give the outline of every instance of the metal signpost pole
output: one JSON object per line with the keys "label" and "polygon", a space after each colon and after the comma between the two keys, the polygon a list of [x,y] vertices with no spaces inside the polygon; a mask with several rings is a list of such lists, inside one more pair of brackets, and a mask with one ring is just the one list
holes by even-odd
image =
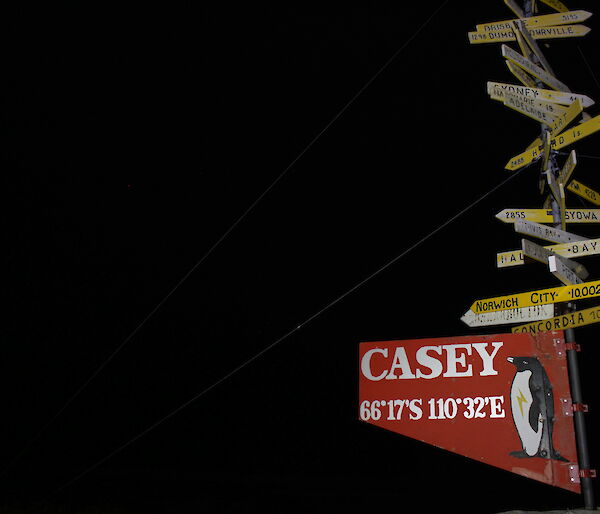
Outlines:
{"label": "metal signpost pole", "polygon": [[585,509],[590,510],[595,510],[596,506],[592,477],[590,473],[591,467],[584,414],[586,409],[583,402],[577,352],[573,329],[565,329],[565,338],[567,345],[567,358],[569,373],[569,377],[573,407],[573,411],[580,475],[581,485]]}
{"label": "metal signpost pole", "polygon": [[[565,330],[565,338],[567,349],[566,354],[569,373],[569,379],[571,391],[576,440],[582,494],[584,499],[584,506],[586,510],[595,510],[596,506],[592,477],[586,427],[584,414],[587,408],[583,403],[578,358],[577,354],[579,347],[576,343],[573,329],[569,328]],[[557,199],[551,194],[551,206],[556,228],[564,228],[563,224],[564,214],[561,210],[564,206],[564,202],[559,203]],[[542,173],[552,174],[557,179],[560,171],[556,163],[556,152],[550,149],[550,155],[546,165],[546,169],[541,169]],[[526,18],[534,15],[531,0],[525,0],[523,10]],[[567,314],[573,311],[569,303],[557,306],[557,314]],[[550,136],[548,124],[541,124],[541,139],[545,142]],[[535,53],[531,52],[530,58],[534,62],[539,61]],[[543,88],[543,84],[537,79],[538,87]]]}

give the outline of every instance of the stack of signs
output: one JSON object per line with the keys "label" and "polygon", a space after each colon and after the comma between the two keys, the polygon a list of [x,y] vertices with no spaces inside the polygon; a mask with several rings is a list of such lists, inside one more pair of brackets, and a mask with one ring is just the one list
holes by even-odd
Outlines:
{"label": "stack of signs", "polygon": [[[600,254],[600,239],[582,237],[566,229],[568,224],[600,223],[600,193],[572,178],[577,162],[576,152],[572,149],[561,166],[557,163],[558,151],[600,130],[600,116],[591,117],[585,110],[594,105],[594,100],[585,94],[571,92],[565,83],[558,79],[537,43],[538,39],[580,36],[587,34],[590,29],[578,24],[592,16],[588,11],[569,11],[562,3],[551,0],[543,2],[557,12],[526,17],[515,1],[505,0],[507,5],[519,18],[477,25],[475,31],[468,34],[471,43],[485,43],[515,41],[520,51],[501,43],[501,52],[510,71],[521,83],[487,82],[487,90],[490,98],[523,115],[541,123],[541,136],[529,143],[523,152],[511,158],[505,168],[516,170],[540,161],[540,191],[547,197],[540,208],[504,209],[495,216],[503,222],[513,225],[516,233],[542,241],[542,245],[529,239],[521,239],[521,248],[497,253],[497,267],[503,268],[541,261],[562,284],[558,287],[478,300],[461,319],[471,327],[501,324],[522,324],[512,327],[512,333],[528,332],[532,333],[573,328],[599,322],[597,306],[571,313],[556,304],[600,296],[599,281],[587,281],[589,274],[584,266],[572,259]],[[593,207],[572,209],[566,206],[566,191],[572,192],[588,201]]]}
{"label": "stack of signs", "polygon": [[[567,230],[567,224],[600,223],[600,207],[567,209],[565,191],[575,193],[595,206],[600,205],[600,193],[571,178],[578,161],[574,149],[560,166],[557,152],[600,130],[600,116],[591,117],[585,110],[595,103],[588,95],[572,92],[566,84],[558,79],[537,43],[540,39],[581,37],[590,29],[580,24],[592,15],[585,11],[571,11],[558,0],[545,0],[524,3],[535,11],[528,17],[515,0],[503,0],[517,18],[479,25],[467,35],[472,44],[499,42],[508,70],[520,83],[489,82],[487,87],[490,98],[541,124],[540,137],[524,145],[524,151],[510,159],[505,168],[513,171],[540,161],[540,192],[547,197],[539,208],[505,209],[496,216],[528,239],[521,239],[521,248],[497,254],[498,268],[520,266],[530,262],[542,262],[559,282],[559,286],[476,300],[461,319],[469,326],[476,327],[511,324],[513,333],[423,340],[373,342],[360,344],[360,419],[383,428],[569,491],[580,492],[580,479],[585,476],[584,493],[591,470],[579,470],[573,420],[581,404],[572,405],[566,359],[571,346],[566,347],[562,330],[600,321],[600,306],[573,312],[563,307],[582,299],[600,297],[600,280],[589,280],[587,269],[573,258],[600,254],[600,239],[583,237]],[[557,12],[537,12],[542,3]],[[505,42],[516,42],[518,49],[507,46]],[[541,245],[529,239],[542,240]]]}
{"label": "stack of signs", "polygon": [[359,419],[371,424],[518,474],[575,492],[580,492],[571,403],[564,343],[561,332],[550,332],[534,336],[530,334],[504,334],[401,341],[367,342],[360,344],[359,363]]}

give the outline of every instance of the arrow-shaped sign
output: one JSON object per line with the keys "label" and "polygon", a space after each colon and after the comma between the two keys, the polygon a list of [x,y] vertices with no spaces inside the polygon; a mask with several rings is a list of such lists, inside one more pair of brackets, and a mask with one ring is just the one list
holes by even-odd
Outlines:
{"label": "arrow-shaped sign", "polygon": [[[598,239],[591,239],[547,246],[543,247],[546,249],[564,257],[572,258],[576,258],[600,254],[600,238]],[[514,250],[510,251],[497,253],[497,267],[502,268],[516,266],[525,264],[522,250]]]}
{"label": "arrow-shaped sign", "polygon": [[[506,223],[514,223],[520,220],[526,220],[541,223],[554,223],[552,211],[548,209],[505,209],[496,214],[496,218]],[[565,209],[565,220],[570,223],[600,223],[600,209]]]}
{"label": "arrow-shaped sign", "polygon": [[551,14],[525,18],[524,16],[519,16],[519,20],[513,19],[476,25],[476,32],[491,32],[501,30],[513,29],[512,23],[516,21],[520,21],[524,23],[527,29],[531,31],[536,28],[577,23],[583,22],[591,17],[593,13],[583,10],[576,10],[558,14]]}
{"label": "arrow-shaped sign", "polygon": [[[600,130],[600,114],[556,136],[550,140],[551,150],[559,150]],[[533,162],[538,159],[543,155],[543,148],[537,146],[531,148],[520,154],[510,159],[505,168],[509,170],[515,170]]]}
{"label": "arrow-shaped sign", "polygon": [[600,194],[594,190],[575,180],[572,180],[567,189],[572,192],[584,198],[592,203],[596,205],[600,205]]}
{"label": "arrow-shaped sign", "polygon": [[551,303],[566,302],[600,296],[600,280],[598,280],[574,285],[550,288],[478,300],[473,303],[470,308],[475,314],[539,305],[546,305]]}
{"label": "arrow-shaped sign", "polygon": [[552,88],[558,91],[571,91],[567,86],[555,77],[534,63],[506,45],[502,43],[502,55],[507,59],[521,68],[528,73],[534,76]]}
{"label": "arrow-shaped sign", "polygon": [[460,319],[470,327],[489,326],[516,323],[549,319],[554,316],[554,304],[521,308],[482,314],[477,315],[470,310],[465,313]]}
{"label": "arrow-shaped sign", "polygon": [[515,84],[487,81],[487,90],[488,94],[501,97],[505,91],[524,96],[533,98],[540,101],[552,102],[565,105],[571,105],[576,99],[580,100],[584,108],[594,105],[594,100],[587,96],[582,94],[578,94],[565,91],[556,91],[534,87],[529,87]]}
{"label": "arrow-shaped sign", "polygon": [[512,328],[512,333],[536,333],[550,331],[564,330],[570,328],[575,328],[600,322],[600,307],[594,307],[573,312],[550,318],[540,322],[524,324]]}

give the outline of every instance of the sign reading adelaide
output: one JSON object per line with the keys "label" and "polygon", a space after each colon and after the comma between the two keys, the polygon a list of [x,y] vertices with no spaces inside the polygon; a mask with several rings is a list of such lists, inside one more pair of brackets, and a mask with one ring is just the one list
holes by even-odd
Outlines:
{"label": "sign reading adelaide", "polygon": [[359,415],[361,420],[398,433],[515,473],[575,492],[580,492],[573,421],[564,342],[562,331],[537,334],[507,334],[361,343],[359,358]]}

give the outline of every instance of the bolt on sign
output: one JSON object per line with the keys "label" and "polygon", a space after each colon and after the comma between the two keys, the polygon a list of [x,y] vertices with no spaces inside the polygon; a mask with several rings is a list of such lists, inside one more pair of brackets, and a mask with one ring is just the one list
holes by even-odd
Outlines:
{"label": "bolt on sign", "polygon": [[514,473],[574,492],[580,492],[572,406],[565,353],[565,344],[562,332],[554,331],[536,335],[525,333],[360,343],[359,352],[359,416],[361,420],[382,428]]}

